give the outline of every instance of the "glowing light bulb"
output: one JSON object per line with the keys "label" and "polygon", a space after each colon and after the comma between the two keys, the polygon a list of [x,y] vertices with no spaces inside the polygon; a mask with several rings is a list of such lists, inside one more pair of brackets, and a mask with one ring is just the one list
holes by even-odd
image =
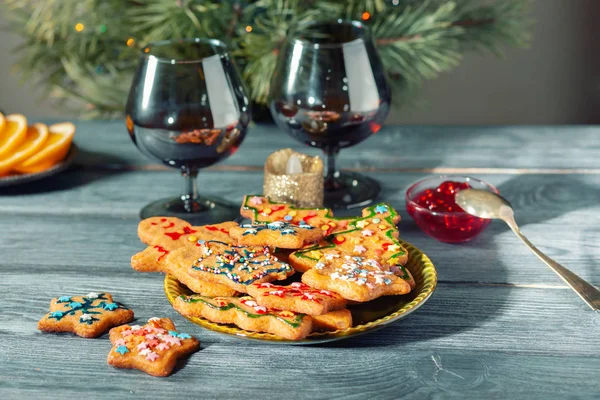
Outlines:
{"label": "glowing light bulb", "polygon": [[246,32],[250,33],[250,31],[251,33],[253,29],[252,26],[249,25],[245,27]]}
{"label": "glowing light bulb", "polygon": [[130,37],[126,42],[127,46],[129,47],[133,47],[135,44],[135,39]]}
{"label": "glowing light bulb", "polygon": [[75,26],[75,30],[78,32],[80,32],[84,30],[85,26],[81,23],[77,23]]}
{"label": "glowing light bulb", "polygon": [[362,15],[362,19],[365,21],[369,19],[370,19],[371,15],[369,12],[365,11]]}

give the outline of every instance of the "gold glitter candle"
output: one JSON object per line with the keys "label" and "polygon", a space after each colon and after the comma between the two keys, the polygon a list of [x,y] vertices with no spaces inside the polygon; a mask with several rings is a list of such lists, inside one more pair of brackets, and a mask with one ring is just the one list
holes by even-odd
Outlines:
{"label": "gold glitter candle", "polygon": [[266,160],[264,171],[264,183],[263,194],[274,201],[290,203],[297,207],[323,207],[323,188],[324,184],[323,171],[323,160],[317,156],[313,157],[295,151],[289,148],[285,148],[272,153]]}

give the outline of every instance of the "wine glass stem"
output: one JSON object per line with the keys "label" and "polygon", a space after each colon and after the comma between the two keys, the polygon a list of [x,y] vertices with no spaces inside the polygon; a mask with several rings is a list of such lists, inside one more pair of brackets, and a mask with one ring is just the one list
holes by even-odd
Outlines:
{"label": "wine glass stem", "polygon": [[184,178],[184,188],[182,193],[181,198],[184,204],[184,209],[188,212],[197,212],[201,207],[198,201],[198,194],[196,176],[197,178],[197,170],[185,169],[181,172]]}
{"label": "wine glass stem", "polygon": [[336,187],[336,182],[339,175],[336,162],[337,157],[339,150],[335,149],[329,149],[326,151],[327,159],[327,170],[324,183],[325,189],[332,189]]}

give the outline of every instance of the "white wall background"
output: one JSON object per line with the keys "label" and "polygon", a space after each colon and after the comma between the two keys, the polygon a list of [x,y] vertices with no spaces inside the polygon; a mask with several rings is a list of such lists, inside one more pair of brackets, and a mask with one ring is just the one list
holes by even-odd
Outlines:
{"label": "white wall background", "polygon": [[[534,40],[530,49],[507,49],[505,59],[498,59],[492,55],[467,54],[461,66],[435,80],[426,82],[420,95],[427,104],[415,109],[404,108],[390,112],[387,123],[428,124],[573,124],[600,123],[600,0],[535,0],[532,15],[536,22],[533,29]],[[7,32],[0,30],[0,108],[8,112],[17,112],[36,117],[52,116],[67,117],[65,110],[52,108],[48,101],[37,101],[38,89],[20,85],[16,76],[10,72],[14,57],[11,50],[21,42],[18,37]],[[3,24],[0,14],[0,29]]]}

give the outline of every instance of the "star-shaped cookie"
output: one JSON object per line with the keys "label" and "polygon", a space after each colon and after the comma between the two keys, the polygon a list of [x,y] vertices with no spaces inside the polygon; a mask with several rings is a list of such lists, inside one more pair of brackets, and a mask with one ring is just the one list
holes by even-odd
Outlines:
{"label": "star-shaped cookie", "polygon": [[169,376],[176,366],[177,360],[199,350],[200,344],[198,340],[187,334],[176,331],[175,326],[170,319],[151,318],[145,326],[136,325],[132,326],[126,325],[117,327],[110,330],[110,339],[113,345],[107,360],[108,364],[119,368],[138,369],[154,376]]}
{"label": "star-shaped cookie", "polygon": [[230,235],[234,239],[241,245],[266,245],[273,248],[290,249],[299,249],[307,245],[318,241],[323,238],[323,231],[305,223],[302,219],[299,225],[282,221],[276,221],[268,223],[258,223],[244,224],[238,227],[234,227],[230,229]]}
{"label": "star-shaped cookie", "polygon": [[50,305],[50,312],[43,317],[38,323],[38,329],[45,332],[71,332],[79,336],[87,338],[97,337],[112,327],[132,321],[134,317],[134,312],[115,302],[114,302],[110,293],[98,293],[92,292],[85,296],[62,296],[52,299]]}
{"label": "star-shaped cookie", "polygon": [[175,252],[169,257],[169,262],[192,266],[190,274],[206,281],[223,284],[241,293],[247,293],[248,285],[285,279],[294,273],[294,269],[288,264],[277,259],[273,254],[269,246],[239,246],[211,240],[200,244],[201,255],[192,259],[185,251]]}

